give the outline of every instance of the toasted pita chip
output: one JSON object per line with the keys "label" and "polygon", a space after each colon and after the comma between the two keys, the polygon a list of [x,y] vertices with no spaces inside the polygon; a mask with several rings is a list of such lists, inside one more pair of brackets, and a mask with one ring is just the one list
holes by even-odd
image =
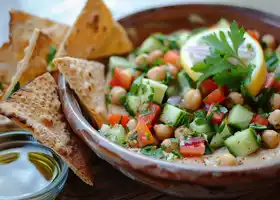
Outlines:
{"label": "toasted pita chip", "polygon": [[33,32],[34,28],[38,28],[45,34],[49,35],[52,40],[54,45],[58,48],[61,42],[70,28],[66,25],[52,21],[48,19],[41,18],[24,12],[19,10],[10,10],[10,40],[12,44],[13,50],[17,55],[17,59],[20,60],[24,57],[24,50],[28,45],[29,40]]}
{"label": "toasted pita chip", "polygon": [[4,43],[0,49],[0,82],[6,84],[10,83],[12,77],[15,73],[17,69],[17,64],[18,60],[16,60],[16,56],[13,51],[12,48],[12,46],[10,42],[6,42],[8,43]]}
{"label": "toasted pita chip", "polygon": [[107,115],[105,103],[105,94],[104,90],[105,86],[104,69],[104,65],[98,62],[90,61],[68,57],[58,58],[54,59],[53,63],[57,66],[59,70],[65,77],[71,88],[75,91],[83,105],[88,111],[94,123],[95,121],[100,128],[106,121]]}
{"label": "toasted pita chip", "polygon": [[113,55],[118,55],[122,54],[127,53],[133,50],[133,46],[132,43],[128,37],[127,33],[126,33],[124,28],[118,23],[116,22],[109,36],[106,40],[105,42],[96,52],[91,55],[94,58],[99,58],[108,56]]}
{"label": "toasted pita chip", "polygon": [[43,74],[45,75],[40,76],[20,90],[16,92],[6,101],[0,102],[0,113],[6,116],[16,122],[23,128],[31,131],[36,138],[42,143],[52,149],[64,159],[69,165],[72,170],[86,183],[92,185],[93,183],[93,176],[89,157],[90,153],[88,148],[76,135],[71,132],[62,112],[61,105],[58,95],[58,89],[53,77],[48,73]]}
{"label": "toasted pita chip", "polygon": [[86,4],[73,26],[64,45],[66,51],[68,56],[76,57],[81,58],[90,59],[95,58],[91,55],[103,45],[106,39],[109,35],[113,27],[114,21],[111,14],[110,10],[106,6],[102,0],[88,0]]}
{"label": "toasted pita chip", "polygon": [[88,0],[86,5],[81,13],[77,19],[71,30],[68,34],[65,42],[59,52],[62,52],[62,56],[63,55],[86,59],[95,59],[103,57],[114,54],[121,54],[126,53],[132,50],[132,44],[129,39],[125,31],[121,25],[114,22],[113,18],[111,13],[102,0]]}
{"label": "toasted pita chip", "polygon": [[49,50],[52,43],[52,40],[46,35],[37,29],[34,29],[34,31],[31,38],[29,42],[29,45],[25,52],[25,56],[24,56],[23,60],[18,63],[18,68],[16,73],[13,77],[11,83],[5,92],[3,96],[3,99],[7,99],[12,93],[25,85],[40,75],[44,74],[47,70],[47,58],[50,50]]}

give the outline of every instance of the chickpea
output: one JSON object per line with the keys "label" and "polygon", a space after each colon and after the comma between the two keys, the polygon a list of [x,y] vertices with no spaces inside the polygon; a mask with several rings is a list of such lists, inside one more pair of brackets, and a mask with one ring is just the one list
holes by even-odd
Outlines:
{"label": "chickpea", "polygon": [[126,125],[129,131],[131,131],[136,128],[137,124],[137,120],[135,119],[130,119]]}
{"label": "chickpea", "polygon": [[168,139],[163,140],[163,143],[162,141],[161,145],[162,148],[165,152],[170,153],[174,150],[178,149],[179,145],[178,141],[172,140],[170,138]]}
{"label": "chickpea", "polygon": [[228,97],[231,103],[236,104],[238,104],[243,105],[244,103],[244,99],[240,93],[236,92],[230,92],[230,95],[229,93]]}
{"label": "chickpea", "polygon": [[135,58],[135,62],[136,68],[140,68],[145,67],[147,63],[147,59],[148,55],[146,54],[141,54],[139,55]]}
{"label": "chickpea", "polygon": [[262,135],[262,139],[266,147],[270,148],[271,149],[276,148],[278,146],[279,142],[279,136],[277,132],[273,130],[265,130]]}
{"label": "chickpea", "polygon": [[135,79],[142,75],[142,72],[140,71],[135,71],[134,73],[134,77]]}
{"label": "chickpea", "polygon": [[154,128],[153,126],[155,133],[156,137],[160,140],[162,140],[172,137],[174,129],[171,127],[167,125],[161,124],[156,124],[158,125],[154,125]]}
{"label": "chickpea", "polygon": [[184,98],[184,107],[186,108],[194,111],[198,109],[200,106],[202,102],[202,96],[199,90],[197,89],[191,89],[185,93]]}
{"label": "chickpea", "polygon": [[280,129],[280,110],[278,109],[277,109],[273,111],[270,115],[268,119],[269,123],[273,125],[275,129]]}
{"label": "chickpea", "polygon": [[266,45],[266,48],[270,48],[275,49],[276,47],[276,41],[274,37],[275,36],[273,36],[269,34],[265,34],[264,36],[263,34],[262,40],[261,38],[262,42]]}
{"label": "chickpea", "polygon": [[151,69],[150,69],[147,74],[147,76],[148,78],[156,81],[160,81],[165,80],[165,72],[163,68],[161,67],[155,67]]}
{"label": "chickpea", "polygon": [[275,93],[272,97],[271,96],[270,102],[272,106],[272,110],[275,110],[280,108],[280,94]]}
{"label": "chickpea", "polygon": [[166,65],[163,66],[164,70],[169,71],[167,72],[171,72],[169,73],[174,77],[172,78],[176,78],[178,73],[178,69],[174,66],[170,64]]}
{"label": "chickpea", "polygon": [[179,139],[184,136],[192,135],[192,131],[188,128],[185,126],[183,125],[179,127],[175,130],[174,134],[175,138]]}
{"label": "chickpea", "polygon": [[224,153],[224,154],[218,157],[217,160],[217,164],[221,166],[234,166],[238,165],[238,163],[236,159],[232,154],[228,153]]}
{"label": "chickpea", "polygon": [[147,63],[151,64],[157,60],[158,59],[163,57],[164,55],[162,51],[160,50],[155,50],[151,52],[148,54],[146,61],[147,59]]}
{"label": "chickpea", "polygon": [[110,92],[110,98],[112,103],[115,104],[119,105],[123,103],[121,97],[124,97],[127,93],[127,92],[124,88],[117,86],[116,86],[112,88]]}

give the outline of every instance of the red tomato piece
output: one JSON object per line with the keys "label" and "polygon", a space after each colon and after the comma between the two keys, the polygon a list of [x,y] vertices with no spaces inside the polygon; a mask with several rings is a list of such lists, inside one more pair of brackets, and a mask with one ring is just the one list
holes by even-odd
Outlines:
{"label": "red tomato piece", "polygon": [[268,119],[261,115],[258,114],[254,116],[252,120],[252,123],[256,124],[263,125],[267,126],[269,122]]}
{"label": "red tomato piece", "polygon": [[217,89],[212,92],[206,97],[205,97],[203,101],[206,104],[210,104],[208,105],[220,103],[224,101],[225,100],[225,96],[223,91],[222,88],[219,88]]}
{"label": "red tomato piece", "polygon": [[196,138],[192,138],[188,140],[180,142],[180,152],[184,157],[201,156],[205,153],[205,149],[204,138],[202,137],[198,137]]}
{"label": "red tomato piece", "polygon": [[127,115],[114,114],[110,114],[108,118],[110,123],[110,125],[114,126],[116,124],[120,124],[124,127],[126,127],[126,123],[127,124],[129,120],[129,116]]}
{"label": "red tomato piece", "polygon": [[161,110],[160,106],[156,104],[150,103],[149,108],[149,112],[144,114],[137,114],[137,120],[142,119],[149,128],[151,128],[154,124],[158,118],[160,114]]}
{"label": "red tomato piece", "polygon": [[276,77],[275,73],[269,73],[268,72],[267,77],[264,88],[271,88],[275,81]]}
{"label": "red tomato piece", "polygon": [[276,89],[277,92],[280,92],[280,80],[275,80],[272,87],[275,89]]}
{"label": "red tomato piece", "polygon": [[173,65],[179,69],[180,70],[182,68],[180,62],[180,55],[178,51],[176,50],[170,50],[166,52],[163,59],[165,61],[163,62],[169,63]]}
{"label": "red tomato piece", "polygon": [[258,32],[255,30],[247,30],[247,33],[256,40],[259,41],[260,40],[260,36],[259,32]]}
{"label": "red tomato piece", "polygon": [[207,95],[213,91],[218,88],[218,86],[213,80],[209,78],[209,79],[204,80],[201,84],[200,87],[201,92],[202,90],[203,95]]}
{"label": "red tomato piece", "polygon": [[132,76],[131,71],[126,69],[122,69],[117,67],[117,68],[114,69],[113,77],[110,83],[111,86],[120,86],[126,89],[129,89],[131,85],[132,81]]}
{"label": "red tomato piece", "polygon": [[221,123],[223,119],[225,114],[221,112],[219,113],[215,111],[212,111],[212,107],[216,105],[212,104],[211,105],[208,111],[207,116],[209,116],[212,112],[213,114],[213,115],[211,119],[211,123],[214,124],[219,124],[217,125],[221,124]]}
{"label": "red tomato piece", "polygon": [[136,127],[136,130],[138,134],[137,140],[139,144],[140,149],[141,148],[148,145],[153,144],[154,144],[155,141],[153,136],[149,129],[144,120],[140,119],[139,118],[138,123]]}

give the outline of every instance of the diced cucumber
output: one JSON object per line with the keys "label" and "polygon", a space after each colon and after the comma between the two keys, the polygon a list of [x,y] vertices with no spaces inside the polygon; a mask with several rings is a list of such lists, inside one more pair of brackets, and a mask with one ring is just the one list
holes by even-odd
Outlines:
{"label": "diced cucumber", "polygon": [[228,120],[228,124],[229,124],[237,128],[242,129],[248,128],[251,121],[253,117],[253,113],[246,108],[238,104],[239,105],[235,105],[229,113]]}
{"label": "diced cucumber", "polygon": [[140,86],[139,86],[137,95],[141,98],[141,101],[142,103],[147,102],[151,102],[153,100],[154,96],[154,89],[150,86],[152,85],[146,84],[145,85],[142,81],[142,85],[141,83]]}
{"label": "diced cucumber", "polygon": [[131,63],[126,59],[122,57],[116,56],[111,56],[109,59],[109,65],[110,69],[112,69],[116,67],[125,68],[131,68],[133,66],[132,63]]}
{"label": "diced cucumber", "polygon": [[184,70],[182,70],[178,73],[177,77],[181,90],[184,93],[188,91],[188,90],[192,88],[191,86],[190,79],[189,80],[188,76]]}
{"label": "diced cucumber", "polygon": [[139,55],[141,53],[148,53],[155,50],[160,49],[164,48],[163,47],[162,43],[153,36],[148,37],[144,42],[143,42],[138,51]]}
{"label": "diced cucumber", "polygon": [[239,132],[237,132],[232,136],[231,136],[225,140],[225,144],[229,151],[235,156],[246,156],[257,151],[260,148],[261,144],[257,135],[254,129],[249,128],[249,129],[244,130]]}
{"label": "diced cucumber", "polygon": [[104,134],[105,137],[114,142],[120,145],[125,145],[126,141],[126,134],[125,130],[122,125],[118,124],[117,124],[112,128],[108,131],[108,132]]}
{"label": "diced cucumber", "polygon": [[270,72],[274,72],[276,69],[279,73],[280,59],[280,57],[278,53],[276,52],[274,52],[270,57],[269,55],[266,61],[266,64],[268,69]]}
{"label": "diced cucumber", "polygon": [[219,133],[216,133],[212,139],[210,145],[211,147],[216,149],[221,147],[225,145],[224,144],[225,139],[226,139],[232,135],[231,128],[228,126],[226,121],[224,120],[221,126],[224,126],[223,130]]}
{"label": "diced cucumber", "polygon": [[125,104],[125,107],[129,114],[133,116],[135,116],[136,115],[138,106],[141,104],[141,100],[140,97],[136,96],[127,96]]}
{"label": "diced cucumber", "polygon": [[169,104],[165,104],[165,105],[163,109],[162,113],[160,116],[160,121],[164,123],[174,127],[179,126],[188,122],[188,113],[185,111],[178,108],[174,106]]}
{"label": "diced cucumber", "polygon": [[190,124],[190,128],[194,131],[198,133],[204,134],[208,135],[207,136],[208,141],[210,141],[214,134],[214,132],[210,125],[205,121],[198,118],[197,118],[191,123]]}
{"label": "diced cucumber", "polygon": [[143,78],[142,80],[142,84],[150,86],[152,88],[154,93],[153,97],[153,101],[156,103],[161,104],[168,86],[165,85],[155,81],[149,79]]}
{"label": "diced cucumber", "polygon": [[179,47],[182,47],[187,41],[191,35],[191,31],[185,30],[181,30],[179,31],[178,31],[172,34],[172,36],[173,36],[177,39],[176,41]]}

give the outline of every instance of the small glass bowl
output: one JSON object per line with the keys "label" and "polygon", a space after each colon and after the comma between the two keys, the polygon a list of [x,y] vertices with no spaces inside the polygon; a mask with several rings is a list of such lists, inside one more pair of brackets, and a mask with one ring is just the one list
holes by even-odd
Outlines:
{"label": "small glass bowl", "polygon": [[[1,196],[1,193],[0,196],[0,200],[22,200],[26,199],[31,200],[53,200],[60,193],[64,186],[68,176],[68,167],[66,163],[52,150],[51,149],[44,146],[37,141],[30,133],[23,131],[14,131],[10,132],[2,133],[0,135],[0,151],[5,150],[5,146],[13,146],[20,147],[24,148],[24,145],[38,145],[46,150],[50,153],[51,153],[53,157],[56,161],[58,166],[60,169],[60,173],[55,177],[53,181],[49,183],[46,187],[42,189],[37,192],[25,195],[17,196]],[[16,185],[15,188],[17,187]]]}

